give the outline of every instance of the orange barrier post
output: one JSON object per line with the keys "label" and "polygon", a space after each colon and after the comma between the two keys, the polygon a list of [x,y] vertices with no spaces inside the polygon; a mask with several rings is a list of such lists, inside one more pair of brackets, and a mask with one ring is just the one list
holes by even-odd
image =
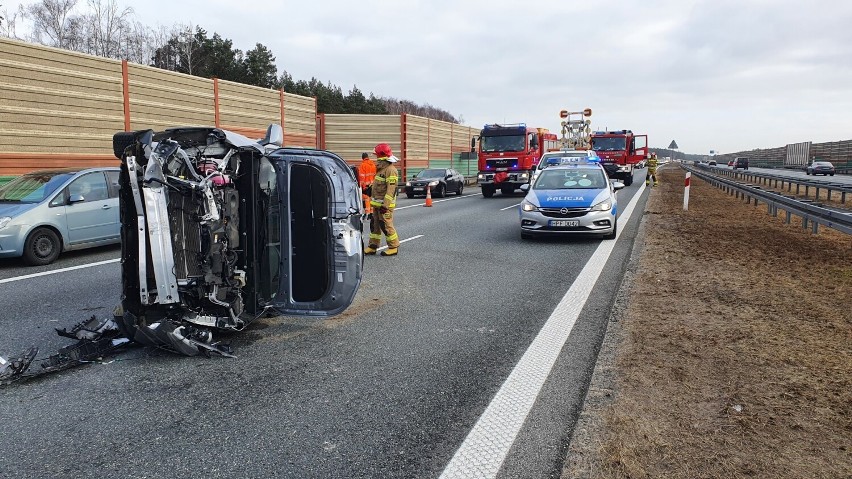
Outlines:
{"label": "orange barrier post", "polygon": [[432,203],[431,188],[430,186],[427,186],[427,192],[424,207],[432,207]]}

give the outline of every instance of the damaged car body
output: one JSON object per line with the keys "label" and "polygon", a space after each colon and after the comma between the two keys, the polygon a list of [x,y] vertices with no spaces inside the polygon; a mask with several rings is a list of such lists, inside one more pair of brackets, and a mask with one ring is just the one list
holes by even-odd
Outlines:
{"label": "damaged car body", "polygon": [[131,340],[147,345],[164,346],[186,355],[219,350],[212,340],[213,330],[241,330],[264,313],[325,316],[341,313],[351,302],[360,284],[363,262],[361,231],[363,214],[357,182],[344,160],[326,151],[280,147],[283,133],[279,125],[271,125],[265,138],[258,143],[235,133],[215,128],[175,128],[156,133],[150,130],[115,134],[114,153],[121,159],[120,192],[122,309],[115,319],[121,331]]}

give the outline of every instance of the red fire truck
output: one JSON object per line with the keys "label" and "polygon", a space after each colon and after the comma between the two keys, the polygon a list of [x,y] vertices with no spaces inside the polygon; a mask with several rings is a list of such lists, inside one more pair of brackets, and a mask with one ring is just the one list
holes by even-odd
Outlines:
{"label": "red fire truck", "polygon": [[592,148],[601,159],[601,163],[607,172],[610,178],[619,179],[626,185],[631,185],[633,181],[633,175],[636,165],[649,157],[647,135],[636,135],[630,130],[618,130],[608,131],[596,131],[592,133],[591,138]]}
{"label": "red fire truck", "polygon": [[[479,134],[477,182],[484,197],[492,197],[498,188],[504,195],[511,194],[522,185],[529,182],[542,154],[550,149],[558,147],[557,136],[544,128],[532,128],[522,124],[486,124]],[[474,139],[471,146],[475,149],[476,139]]]}

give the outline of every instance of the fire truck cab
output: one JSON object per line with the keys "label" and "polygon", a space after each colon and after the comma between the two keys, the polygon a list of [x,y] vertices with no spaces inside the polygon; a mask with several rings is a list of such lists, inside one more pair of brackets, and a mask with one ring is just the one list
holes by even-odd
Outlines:
{"label": "fire truck cab", "polygon": [[618,130],[608,131],[596,131],[591,134],[591,140],[592,148],[601,159],[601,162],[610,178],[621,179],[627,187],[632,184],[634,170],[637,164],[649,157],[647,135],[636,135],[630,130]]}
{"label": "fire truck cab", "polygon": [[478,170],[477,183],[480,187],[484,197],[492,197],[498,189],[505,195],[513,194],[522,184],[528,184],[543,153],[557,146],[557,136],[544,128],[531,128],[520,122],[520,124],[493,124],[485,125],[478,138],[478,150],[476,138],[472,141],[472,149],[478,153]]}

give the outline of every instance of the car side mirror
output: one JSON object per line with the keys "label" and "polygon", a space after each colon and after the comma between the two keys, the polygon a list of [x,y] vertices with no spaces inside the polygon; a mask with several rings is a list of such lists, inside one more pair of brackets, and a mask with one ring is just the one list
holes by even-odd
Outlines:
{"label": "car side mirror", "polygon": [[617,191],[624,188],[625,186],[625,184],[621,182],[619,182],[615,181],[617,182],[612,182],[611,184],[614,190]]}
{"label": "car side mirror", "polygon": [[476,138],[471,138],[471,152],[475,152],[476,144]]}
{"label": "car side mirror", "polygon": [[267,130],[265,137],[259,141],[260,144],[265,146],[268,145],[274,145],[280,147],[283,145],[283,138],[284,136],[283,129],[280,125],[276,124],[270,124]]}
{"label": "car side mirror", "polygon": [[522,184],[520,187],[520,189],[524,192],[528,192],[530,188],[530,185],[528,184]]}
{"label": "car side mirror", "polygon": [[78,195],[70,195],[69,197],[68,204],[72,204],[86,201],[83,195],[76,194]]}

